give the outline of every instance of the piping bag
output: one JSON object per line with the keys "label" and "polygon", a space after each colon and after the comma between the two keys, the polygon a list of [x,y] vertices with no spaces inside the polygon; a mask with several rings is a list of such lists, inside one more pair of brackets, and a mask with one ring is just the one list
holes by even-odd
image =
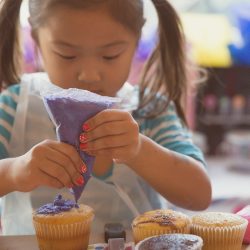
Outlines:
{"label": "piping bag", "polygon": [[92,171],[95,157],[87,154],[87,153],[80,150],[80,146],[79,137],[82,132],[82,125],[90,118],[94,116],[98,113],[104,110],[109,108],[113,108],[115,104],[119,103],[120,99],[118,98],[103,96],[84,90],[74,88],[64,89],[60,88],[54,85],[48,92],[41,93],[47,111],[56,128],[57,139],[62,142],[67,143],[75,147],[84,163],[87,165],[87,169],[86,173],[82,174],[84,179],[84,184],[81,186],[75,186],[69,190],[73,193],[76,203],[83,192],[84,188],[91,176]]}

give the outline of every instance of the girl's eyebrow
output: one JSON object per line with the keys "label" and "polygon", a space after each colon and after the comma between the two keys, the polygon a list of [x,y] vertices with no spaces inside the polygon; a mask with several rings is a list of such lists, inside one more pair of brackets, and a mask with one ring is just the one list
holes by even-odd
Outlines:
{"label": "girl's eyebrow", "polygon": [[[121,45],[125,45],[129,43],[128,42],[123,40],[117,40],[119,41],[114,41],[114,42],[103,45],[100,46],[101,50],[103,47],[103,49],[107,48]],[[75,45],[64,41],[58,40],[53,41],[54,44],[67,47],[78,49],[81,49],[81,46]]]}
{"label": "girl's eyebrow", "polygon": [[104,45],[99,48],[107,48],[115,46],[124,45],[129,44],[127,43],[129,42],[125,41],[121,40],[123,41],[115,41],[111,43],[107,44]]}
{"label": "girl's eyebrow", "polygon": [[67,47],[78,49],[81,49],[81,47],[77,45],[72,44],[64,41],[58,40],[56,40],[51,42],[55,43],[54,44]]}

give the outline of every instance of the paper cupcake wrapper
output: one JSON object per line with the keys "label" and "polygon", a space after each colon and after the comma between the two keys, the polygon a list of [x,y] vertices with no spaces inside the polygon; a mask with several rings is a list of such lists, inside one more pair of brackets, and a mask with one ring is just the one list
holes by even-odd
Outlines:
{"label": "paper cupcake wrapper", "polygon": [[241,250],[244,234],[247,226],[247,222],[246,222],[241,225],[226,227],[216,227],[210,228],[201,226],[193,225],[192,225],[191,229],[191,233],[199,236],[203,239],[204,245],[202,249],[205,250]]}
{"label": "paper cupcake wrapper", "polygon": [[87,249],[89,241],[89,237],[90,233],[92,218],[81,222],[69,224],[49,224],[33,221],[34,225],[37,239],[38,240],[39,248],[41,250],[59,249],[62,250],[66,249],[77,250]]}
{"label": "paper cupcake wrapper", "polygon": [[157,235],[167,234],[180,233],[185,234],[189,234],[190,232],[190,227],[188,224],[186,227],[178,229],[173,229],[165,228],[163,227],[159,229],[145,228],[140,228],[134,227],[133,230],[133,235],[135,243],[137,243],[142,240],[149,237]]}

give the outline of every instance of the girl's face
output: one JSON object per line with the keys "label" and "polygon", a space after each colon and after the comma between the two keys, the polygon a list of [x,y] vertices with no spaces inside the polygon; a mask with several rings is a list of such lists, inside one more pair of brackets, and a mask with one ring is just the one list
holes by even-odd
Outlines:
{"label": "girl's face", "polygon": [[138,41],[138,37],[121,24],[114,20],[105,7],[85,10],[79,9],[79,10],[63,7],[56,9],[43,27],[39,28],[37,32],[37,44],[41,52],[45,69],[53,83],[63,88],[76,88],[88,90],[102,95],[115,96],[117,92],[122,86],[127,79],[133,57]]}

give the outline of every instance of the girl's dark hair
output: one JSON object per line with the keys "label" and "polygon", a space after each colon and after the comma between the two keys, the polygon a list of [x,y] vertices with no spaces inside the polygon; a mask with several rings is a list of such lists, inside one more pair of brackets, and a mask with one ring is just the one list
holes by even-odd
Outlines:
{"label": "girl's dark hair", "polygon": [[11,83],[16,83],[19,81],[19,77],[21,72],[21,53],[19,41],[19,17],[20,7],[23,0],[0,0],[0,38],[1,36],[0,45],[0,90],[2,89],[2,85],[8,85]]}
{"label": "girl's dark hair", "polygon": [[[148,117],[154,116],[164,111],[170,100],[174,102],[180,117],[185,123],[185,118],[181,103],[186,91],[186,76],[183,31],[182,33],[181,23],[177,14],[173,7],[169,4],[167,0],[152,0],[158,14],[159,20],[159,30],[158,28],[159,38],[158,43],[145,66],[139,86],[140,90],[140,103],[139,110],[144,108],[150,102],[155,100],[155,96],[159,93],[165,95],[167,101],[163,102],[155,102],[155,107],[152,112],[145,115]],[[98,5],[102,4],[103,6],[107,7],[113,17],[137,35],[139,39],[145,21],[143,15],[143,0],[46,0],[29,0],[30,22],[34,38],[37,30],[43,25],[46,25],[46,21],[50,14],[53,14],[53,8],[63,4],[72,8],[94,8]],[[20,51],[18,30],[20,6],[23,0],[0,0],[0,32],[1,36],[0,47],[0,84],[10,85],[14,83],[18,82],[20,74]]]}
{"label": "girl's dark hair", "polygon": [[140,87],[140,101],[141,107],[143,107],[153,100],[158,92],[164,94],[167,98],[165,102],[159,101],[160,105],[158,105],[156,101],[154,111],[151,115],[153,116],[164,111],[169,104],[170,101],[174,101],[178,114],[185,124],[186,120],[182,105],[182,101],[186,99],[187,83],[185,51],[185,44],[184,37],[180,20],[176,12],[167,0],[152,0],[153,3],[157,11],[159,20],[159,25],[158,29],[159,39],[158,44],[149,59],[144,69]]}

